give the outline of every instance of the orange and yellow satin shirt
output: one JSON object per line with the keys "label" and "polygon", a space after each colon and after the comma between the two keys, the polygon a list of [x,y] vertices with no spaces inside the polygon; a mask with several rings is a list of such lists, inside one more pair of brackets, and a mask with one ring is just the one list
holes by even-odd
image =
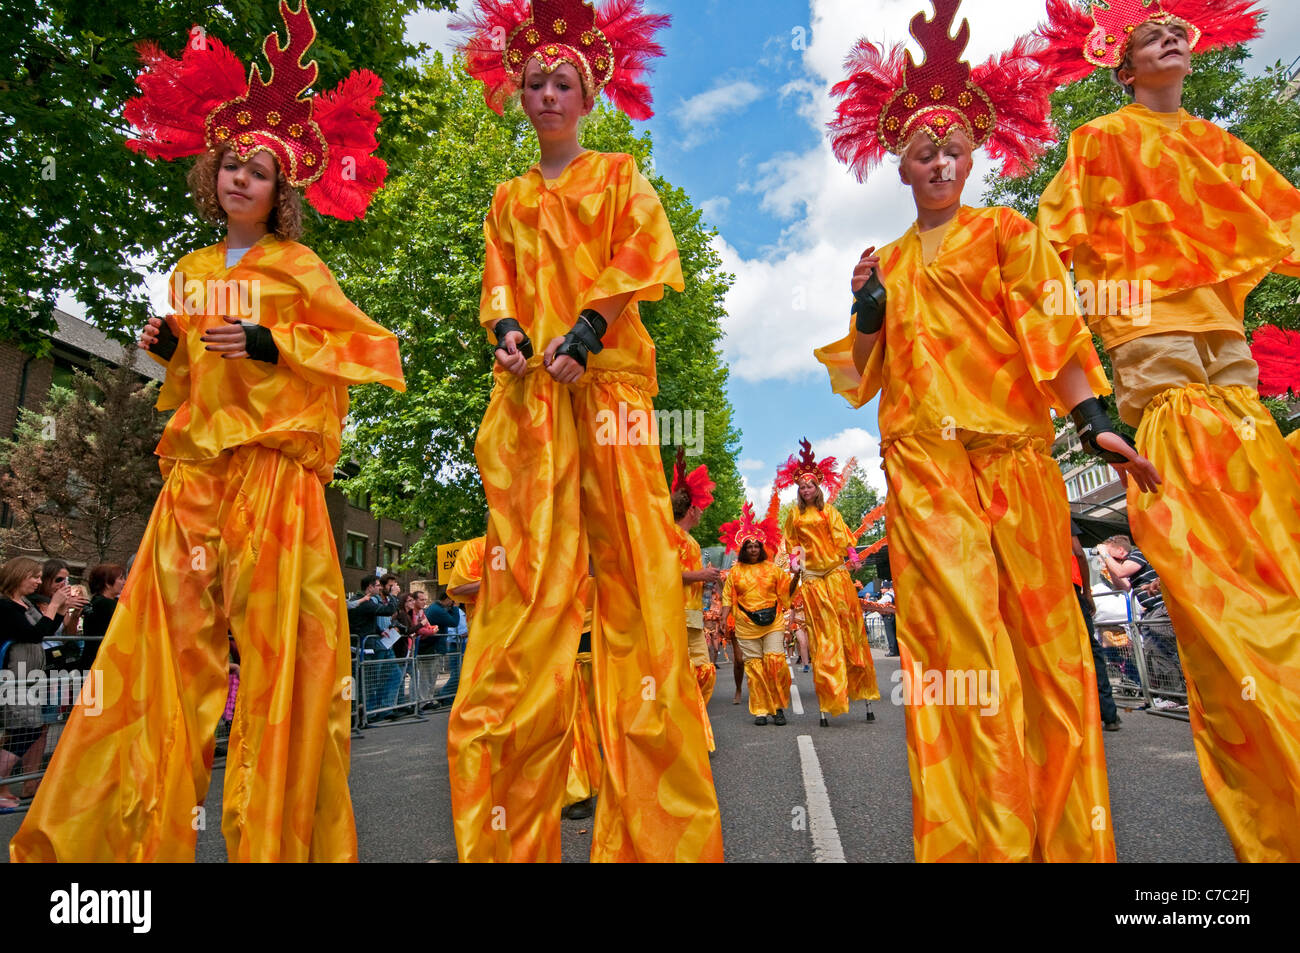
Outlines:
{"label": "orange and yellow satin shirt", "polygon": [[[343,294],[326,265],[306,246],[267,234],[227,269],[225,242],[184,256],[172,274],[169,291],[173,312],[167,319],[179,341],[169,361],[152,354],[168,371],[157,401],[158,410],[175,410],[155,452],[164,459],[191,461],[213,460],[224,451],[248,444],[267,446],[298,460],[328,484],[340,452],[342,425],[349,406],[347,386],[376,381],[401,392],[405,389],[396,336],[370,319]],[[204,349],[203,332],[225,324],[223,314],[267,326],[280,354],[276,365],[247,358],[228,360]]]}
{"label": "orange and yellow satin shirt", "polygon": [[804,564],[807,569],[822,572],[844,564],[848,546],[855,545],[856,541],[839,511],[828,502],[820,511],[814,504],[801,511],[797,501],[787,513],[782,532],[789,547],[800,546],[804,551]]}
{"label": "orange and yellow satin shirt", "polygon": [[833,390],[858,408],[880,393],[879,425],[882,444],[915,433],[965,430],[986,434],[1026,434],[1052,442],[1055,433],[1048,409],[1066,413],[1049,386],[1072,357],[1078,359],[1096,395],[1111,391],[1077,306],[1069,274],[1058,255],[1031,222],[1006,207],[976,208],[962,206],[949,225],[938,255],[927,265],[916,225],[879,252],[888,301],[884,325],[862,374],[857,371],[851,354],[855,335],[851,317],[848,337],[813,352],[829,371]]}
{"label": "orange and yellow satin shirt", "polygon": [[[1080,127],[1071,135],[1066,163],[1041,197],[1037,224],[1068,264],[1072,263],[1080,290],[1108,306],[1093,308],[1088,320],[1108,349],[1139,337],[1170,332],[1230,331],[1242,336],[1245,297],[1271,269],[1300,277],[1300,193],[1258,153],[1213,123],[1185,112],[1162,114],[1135,103]],[[1143,314],[1118,314],[1115,295],[1136,293],[1151,305]]]}
{"label": "orange and yellow satin shirt", "polygon": [[[728,571],[722,594],[722,602],[731,607],[737,638],[746,639],[758,638],[770,632],[784,629],[784,612],[790,608],[792,575],[786,570],[778,567],[770,558],[758,563],[737,563]],[[739,607],[754,612],[777,605],[777,615],[773,624],[766,627],[758,627]]]}
{"label": "orange and yellow satin shirt", "polygon": [[[684,287],[676,243],[658,196],[630,155],[587,151],[573,159],[557,179],[546,180],[538,167],[498,186],[485,224],[486,250],[479,322],[489,330],[502,318],[516,318],[539,356],[550,340],[568,333],[583,309],[598,301],[632,292],[633,298],[619,318],[609,323],[602,352],[588,357],[587,372],[619,372],[637,376],[636,384],[653,393],[657,388],[654,344],[641,322],[635,303],[661,299],[664,284],[680,292]],[[516,272],[516,262],[527,265]]]}
{"label": "orange and yellow satin shirt", "polygon": [[[678,554],[683,572],[701,571],[703,567],[702,551],[698,542],[690,534],[674,523],[673,528],[678,547]],[[684,584],[685,608],[688,612],[692,610],[703,611],[703,582]]]}

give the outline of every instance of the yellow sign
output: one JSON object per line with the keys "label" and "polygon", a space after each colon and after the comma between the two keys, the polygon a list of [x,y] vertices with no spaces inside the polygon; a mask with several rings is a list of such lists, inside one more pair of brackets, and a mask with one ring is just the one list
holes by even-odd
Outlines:
{"label": "yellow sign", "polygon": [[445,587],[450,579],[460,548],[469,541],[460,541],[451,543],[441,544],[437,547],[437,558],[438,564],[437,579],[439,586]]}

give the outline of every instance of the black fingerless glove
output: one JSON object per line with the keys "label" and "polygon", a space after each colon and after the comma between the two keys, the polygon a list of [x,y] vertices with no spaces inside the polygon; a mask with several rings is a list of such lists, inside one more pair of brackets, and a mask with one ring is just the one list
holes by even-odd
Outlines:
{"label": "black fingerless glove", "polygon": [[523,337],[517,345],[517,350],[527,359],[531,359],[533,355],[533,348],[530,340],[518,322],[512,318],[503,318],[496,322],[492,329],[497,341],[495,350],[505,350],[504,337],[511,332],[519,332]]}
{"label": "black fingerless glove", "polygon": [[174,354],[178,345],[178,339],[167,321],[163,320],[159,329],[157,339],[149,346],[148,350],[163,359],[170,361]]}
{"label": "black fingerless glove", "polygon": [[603,350],[602,338],[607,329],[607,323],[604,317],[592,309],[583,310],[574,325],[564,337],[560,346],[555,353],[555,357],[569,357],[585,368],[588,354],[596,354]]}
{"label": "black fingerless glove", "polygon": [[1120,453],[1102,448],[1097,442],[1096,437],[1103,433],[1116,433],[1130,445],[1134,446],[1132,441],[1114,428],[1104,403],[1096,397],[1091,397],[1078,404],[1070,413],[1080,440],[1085,451],[1106,463],[1113,464],[1124,464],[1130,461]]}
{"label": "black fingerless glove", "polygon": [[865,284],[854,295],[854,303],[851,309],[851,315],[856,317],[855,327],[859,334],[873,334],[879,332],[883,326],[887,299],[886,290],[874,271]]}
{"label": "black fingerless glove", "polygon": [[279,356],[278,348],[268,328],[262,325],[241,321],[241,325],[244,329],[246,338],[245,349],[250,359],[277,365]]}

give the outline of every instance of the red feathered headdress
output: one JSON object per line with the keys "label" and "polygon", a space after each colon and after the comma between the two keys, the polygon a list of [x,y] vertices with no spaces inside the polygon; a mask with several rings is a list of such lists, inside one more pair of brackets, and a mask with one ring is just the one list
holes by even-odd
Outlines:
{"label": "red feathered headdress", "polygon": [[671,490],[674,494],[681,490],[687,491],[691,500],[691,505],[701,510],[705,509],[713,503],[712,491],[717,485],[709,479],[707,468],[703,463],[688,474],[685,463],[685,448],[679,447],[677,452],[674,470],[674,477]]}
{"label": "red feathered headdress", "polygon": [[827,493],[837,494],[842,485],[842,475],[836,471],[836,458],[828,457],[818,462],[809,441],[801,439],[800,443],[801,449],[798,457],[791,455],[783,466],[778,469],[774,485],[777,490],[788,488],[798,483],[811,482],[825,487]]}
{"label": "red feathered headdress", "polygon": [[1029,37],[1018,38],[1011,50],[973,69],[961,58],[969,39],[969,23],[963,19],[955,37],[951,32],[960,0],[932,0],[937,15],[932,20],[919,13],[912,19],[909,29],[926,54],[920,66],[901,43],[888,52],[867,40],[860,40],[845,62],[851,77],[833,86],[832,95],[841,99],[830,126],[833,149],[838,160],[847,163],[861,182],[889,152],[902,153],[917,132],[924,131],[940,146],[957,127],[965,131],[976,147],[985,146],[991,156],[1003,162],[1003,175],[1018,176],[1030,170],[1035,157],[1054,139],[1049,98],[1054,87],[1051,74],[1034,57],[1036,42]]}
{"label": "red feathered headdress", "polygon": [[598,11],[582,0],[478,0],[476,13],[452,23],[453,28],[472,34],[464,46],[468,74],[484,83],[486,104],[500,114],[509,96],[521,87],[526,63],[535,56],[549,73],[561,63],[569,63],[579,72],[586,90],[594,98],[602,89],[615,106],[634,119],[645,120],[653,116],[651,92],[643,81],[649,70],[648,61],[665,53],[652,37],[671,22],[667,14],[644,14],[640,0],[607,0]]}
{"label": "red feathered headdress", "polygon": [[1252,353],[1259,367],[1259,393],[1264,397],[1285,396],[1288,392],[1300,397],[1300,332],[1288,331],[1272,325],[1260,327],[1255,333],[1252,342]]}
{"label": "red feathered headdress", "polygon": [[753,539],[763,543],[769,558],[773,557],[780,548],[782,538],[776,517],[769,516],[760,522],[756,521],[752,503],[746,502],[743,506],[741,518],[724,524],[720,527],[719,539],[724,545],[727,552],[738,552],[746,541]]}
{"label": "red feathered headdress", "polygon": [[228,48],[195,26],[180,61],[167,56],[153,43],[141,43],[140,52],[145,68],[136,81],[143,94],[126,102],[124,116],[141,134],[125,143],[131,150],[170,161],[210,150],[232,148],[243,161],[260,150],[273,154],[290,185],[304,189],[305,197],[319,212],[349,221],[363,216],[373,193],[383,185],[387,170],[386,162],[374,156],[379,116],[373,105],[383,86],[378,76],[366,70],[354,71],[330,93],[303,96],[317,78],[317,62],[303,60],[317,33],[304,0],[295,12],[282,0],[279,7],[288,38],[283,46],[276,31],[267,36],[263,46],[271,77],[265,81],[257,64],[248,73]]}
{"label": "red feathered headdress", "polygon": [[1036,35],[1047,42],[1047,48],[1038,53],[1039,62],[1054,74],[1056,85],[1066,85],[1085,77],[1097,67],[1116,69],[1122,64],[1130,36],[1137,27],[1147,22],[1180,24],[1187,30],[1190,49],[1200,52],[1245,42],[1258,36],[1260,11],[1253,0],[1111,0],[1107,3],[1095,3],[1086,11],[1072,0],[1047,0],[1048,21],[1036,31]]}

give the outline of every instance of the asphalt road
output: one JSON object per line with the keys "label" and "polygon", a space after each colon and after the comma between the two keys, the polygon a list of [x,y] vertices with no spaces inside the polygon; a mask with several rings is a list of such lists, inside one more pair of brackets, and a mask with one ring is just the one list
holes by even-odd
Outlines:
{"label": "asphalt road", "polygon": [[[790,713],[788,726],[754,726],[746,704],[732,705],[733,670],[724,663],[709,708],[718,747],[711,761],[722,814],[726,859],[733,862],[808,862],[836,857],[836,844],[847,862],[911,862],[911,807],[902,709],[888,701],[897,660],[876,655],[883,700],[873,704],[877,720],[868,724],[862,702],[824,729],[819,727],[811,674],[794,673],[804,713]],[[1120,862],[1232,862],[1231,846],[1201,786],[1188,723],[1135,711],[1123,713],[1122,731],[1104,734],[1118,855]],[[451,824],[445,744],[446,713],[431,713],[422,721],[409,720],[367,730],[353,744],[351,784],[362,862],[456,862]],[[591,821],[563,821],[565,861],[586,861]],[[226,854],[217,821],[199,835],[198,861],[223,862]],[[223,770],[214,771],[208,817],[219,818]],[[0,835],[7,840],[17,828],[21,815],[0,816]],[[815,782],[814,761],[824,783],[824,796],[808,790],[805,773]]]}

